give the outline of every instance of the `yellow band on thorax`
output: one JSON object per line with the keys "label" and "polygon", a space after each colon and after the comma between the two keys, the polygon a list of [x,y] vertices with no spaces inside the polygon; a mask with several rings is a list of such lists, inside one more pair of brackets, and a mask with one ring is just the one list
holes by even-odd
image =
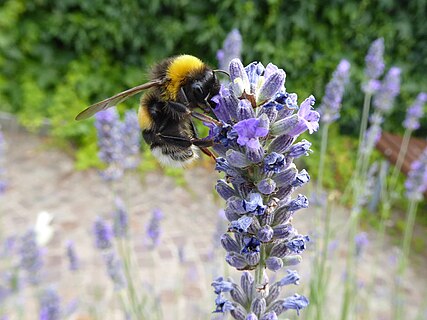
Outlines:
{"label": "yellow band on thorax", "polygon": [[171,63],[167,71],[167,76],[170,80],[170,82],[167,86],[167,94],[169,95],[168,99],[176,100],[182,82],[189,73],[205,67],[202,61],[196,57],[189,55],[182,55],[175,58]]}

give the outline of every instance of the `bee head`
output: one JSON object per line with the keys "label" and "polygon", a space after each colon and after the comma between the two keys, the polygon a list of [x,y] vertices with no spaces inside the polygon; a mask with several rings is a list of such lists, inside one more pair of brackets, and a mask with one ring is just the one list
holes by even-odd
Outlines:
{"label": "bee head", "polygon": [[214,107],[214,104],[211,100],[211,98],[219,93],[220,85],[214,71],[208,68],[203,68],[205,69],[201,70],[187,78],[187,82],[185,84],[182,88],[184,99],[184,103],[187,103],[191,108],[195,108],[199,107],[203,109]]}

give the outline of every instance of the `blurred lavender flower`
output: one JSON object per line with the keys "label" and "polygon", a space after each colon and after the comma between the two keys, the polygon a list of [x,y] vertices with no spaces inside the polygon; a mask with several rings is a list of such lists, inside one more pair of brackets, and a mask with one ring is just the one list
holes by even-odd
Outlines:
{"label": "blurred lavender flower", "polygon": [[411,165],[411,170],[409,171],[407,179],[405,183],[407,197],[412,200],[419,201],[423,199],[423,195],[427,190],[427,148],[425,148],[423,152],[418,159],[414,161]]}
{"label": "blurred lavender flower", "polygon": [[[216,188],[218,192],[226,201],[225,215],[229,222],[228,231],[221,236],[221,244],[227,252],[225,260],[230,265],[238,270],[257,270],[258,279],[254,279],[249,272],[244,272],[241,281],[241,288],[233,283],[233,290],[229,291],[230,285],[224,285],[220,291],[217,284],[214,285],[217,296],[215,312],[224,312],[228,309],[234,319],[274,319],[286,309],[300,309],[308,304],[306,298],[278,300],[281,286],[292,280],[285,280],[273,286],[269,284],[265,269],[276,272],[285,266],[296,265],[302,260],[298,253],[303,251],[309,238],[298,234],[290,223],[295,212],[302,208],[308,208],[308,199],[302,195],[292,198],[293,191],[310,180],[308,173],[304,170],[299,173],[292,159],[308,154],[311,144],[306,140],[296,142],[299,135],[308,130],[310,134],[318,129],[320,116],[313,108],[315,100],[313,96],[307,98],[298,106],[296,94],[285,92],[285,72],[270,63],[265,67],[257,61],[244,67],[238,59],[233,59],[230,64],[231,83],[222,87],[218,95],[212,99],[217,104],[214,109],[214,113],[222,125],[210,126],[210,136],[216,143],[213,148],[218,154],[216,169],[225,173],[225,178],[218,181]],[[299,276],[293,275],[292,283],[297,283]],[[227,299],[225,294],[230,294],[233,301]],[[264,288],[257,291],[262,284]]]}
{"label": "blurred lavender flower", "polygon": [[95,221],[93,227],[93,231],[95,238],[95,245],[97,249],[103,250],[108,249],[112,247],[112,242],[111,242],[113,234],[112,228],[111,227],[102,217],[98,216]]}
{"label": "blurred lavender flower", "polygon": [[237,29],[233,29],[227,36],[223,44],[222,49],[218,50],[216,55],[219,65],[219,69],[224,70],[228,70],[229,65],[231,61],[235,58],[241,58],[242,42],[242,37],[240,33]]}
{"label": "blurred lavender flower", "polygon": [[366,232],[362,232],[358,234],[357,234],[354,240],[355,242],[356,252],[356,256],[359,257],[361,256],[363,250],[369,243],[369,241],[368,236]]}
{"label": "blurred lavender flower", "polygon": [[321,116],[321,123],[331,123],[338,119],[340,115],[340,111],[342,99],[344,92],[345,86],[349,80],[350,70],[350,64],[346,59],[341,60],[333,74],[331,81],[327,84],[324,97],[323,96],[322,102],[318,110]]}
{"label": "blurred lavender flower", "polygon": [[401,70],[396,67],[392,67],[388,72],[385,77],[381,84],[381,86],[374,96],[373,104],[378,111],[384,114],[386,114],[390,112],[393,106],[394,101],[396,97],[400,91],[400,76]]}
{"label": "blurred lavender flower", "polygon": [[139,127],[137,114],[134,110],[126,111],[124,121],[121,125],[122,146],[123,150],[122,149],[124,159],[123,160],[123,169],[135,169],[138,165],[140,161],[140,157],[139,150],[141,142],[141,138],[140,127]]}
{"label": "blurred lavender flower", "polygon": [[128,231],[129,226],[127,225],[129,224],[128,219],[128,214],[126,210],[125,206],[123,202],[118,196],[115,200],[115,210],[113,213],[113,226],[114,236],[117,238],[122,238],[127,237]]}
{"label": "blurred lavender flower", "polygon": [[55,289],[50,288],[44,290],[41,295],[39,302],[40,307],[39,316],[39,320],[57,320],[61,319],[61,314],[60,299]]}
{"label": "blurred lavender flower", "polygon": [[67,241],[66,246],[66,254],[68,259],[69,265],[69,270],[73,271],[77,271],[79,268],[79,263],[76,252],[74,244],[75,243],[71,241]]}
{"label": "blurred lavender flower", "polygon": [[99,153],[98,152],[99,158],[109,167],[100,174],[107,181],[119,179],[123,174],[123,169],[122,165],[123,159],[123,141],[121,133],[121,126],[118,114],[116,108],[109,108],[109,109],[99,112],[95,115],[95,126],[97,130]]}
{"label": "blurred lavender flower", "polygon": [[160,242],[161,230],[160,226],[160,222],[163,218],[163,213],[160,209],[156,209],[154,210],[153,210],[151,218],[146,229],[146,233],[147,237],[151,242],[151,246],[154,248],[157,247]]}
{"label": "blurred lavender flower", "polygon": [[0,196],[5,192],[7,184],[6,183],[6,178],[5,176],[6,174],[4,166],[5,161],[5,157],[6,143],[0,126]]}
{"label": "blurred lavender flower", "polygon": [[427,93],[423,92],[419,93],[415,101],[412,106],[408,108],[406,115],[406,117],[403,123],[403,126],[407,129],[412,131],[417,130],[420,126],[419,119],[423,117],[424,112],[423,107],[424,109],[424,105],[427,101]]}
{"label": "blurred lavender flower", "polygon": [[37,285],[40,281],[40,271],[43,264],[42,258],[42,254],[41,250],[37,244],[36,239],[36,235],[34,230],[28,230],[21,239],[21,243],[19,251],[20,255],[20,266],[26,273],[28,281],[31,285]]}
{"label": "blurred lavender flower", "polygon": [[384,38],[379,38],[372,43],[365,58],[366,67],[365,70],[365,74],[367,78],[367,82],[361,88],[366,92],[373,93],[378,89],[378,83],[377,79],[383,74],[385,66],[383,55],[384,55]]}
{"label": "blurred lavender flower", "polygon": [[122,262],[112,250],[104,255],[104,260],[107,270],[107,272],[114,285],[114,290],[118,291],[126,287],[126,279],[123,270]]}

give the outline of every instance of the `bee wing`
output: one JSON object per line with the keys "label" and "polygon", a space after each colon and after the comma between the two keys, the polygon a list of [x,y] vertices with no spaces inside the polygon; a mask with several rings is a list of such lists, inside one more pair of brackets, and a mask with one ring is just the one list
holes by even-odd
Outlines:
{"label": "bee wing", "polygon": [[75,120],[82,120],[90,117],[98,112],[114,106],[124,101],[130,97],[144,90],[161,85],[161,80],[155,80],[157,81],[152,81],[127,90],[92,105],[88,107],[82,111],[76,116]]}

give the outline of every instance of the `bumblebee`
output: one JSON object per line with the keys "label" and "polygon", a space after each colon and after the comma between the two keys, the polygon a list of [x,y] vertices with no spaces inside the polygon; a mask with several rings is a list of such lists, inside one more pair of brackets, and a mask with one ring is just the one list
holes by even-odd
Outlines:
{"label": "bumblebee", "polygon": [[155,65],[151,73],[150,81],[146,83],[122,92],[88,107],[76,116],[76,120],[85,119],[100,111],[116,105],[141,91],[148,90],[141,98],[138,113],[138,119],[143,138],[150,147],[153,154],[162,164],[174,166],[184,166],[198,157],[198,148],[208,155],[214,157],[212,153],[208,148],[214,144],[212,140],[198,138],[194,127],[193,118],[208,122],[219,123],[206,114],[193,111],[197,108],[201,108],[205,113],[210,112],[214,104],[210,99],[219,92],[220,85],[216,75],[217,72],[227,73],[221,70],[213,70],[196,57],[189,55],[180,55],[166,59]]}

